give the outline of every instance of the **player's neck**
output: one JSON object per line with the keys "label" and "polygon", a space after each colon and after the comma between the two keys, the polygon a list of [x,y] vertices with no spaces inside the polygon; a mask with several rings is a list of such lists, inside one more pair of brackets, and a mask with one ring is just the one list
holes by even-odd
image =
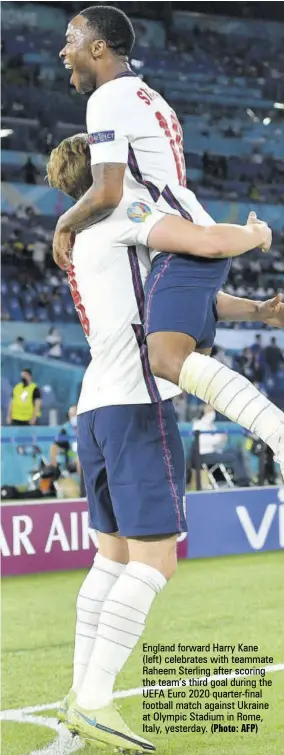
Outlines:
{"label": "player's neck", "polygon": [[121,74],[131,70],[129,65],[127,61],[123,59],[115,59],[112,57],[104,67],[104,71],[98,74],[96,84],[96,89],[108,82],[113,80]]}

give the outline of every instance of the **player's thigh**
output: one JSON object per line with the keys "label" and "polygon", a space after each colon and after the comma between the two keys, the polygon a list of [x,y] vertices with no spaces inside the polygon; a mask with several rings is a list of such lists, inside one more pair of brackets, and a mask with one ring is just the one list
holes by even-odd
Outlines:
{"label": "player's thigh", "polygon": [[129,560],[132,560],[144,563],[156,569],[163,574],[168,581],[173,575],[176,569],[177,563],[177,535],[164,536],[158,537],[156,535],[151,537],[129,538],[128,542]]}
{"label": "player's thigh", "polygon": [[214,340],[216,324],[212,302],[214,298],[214,291],[201,280],[196,279],[193,285],[187,272],[188,263],[182,258],[172,259],[170,255],[159,255],[146,281],[145,290],[145,325],[150,365],[154,374],[178,383],[180,371],[186,357],[199,346],[203,347],[212,346]]}
{"label": "player's thigh", "polygon": [[218,321],[216,296],[214,292],[210,296],[208,300],[207,310],[203,329],[197,342],[196,349],[199,353],[210,354],[214,343],[216,333],[217,319]]}
{"label": "player's thigh", "polygon": [[100,439],[105,459],[110,493],[119,533],[127,538],[132,537],[167,536],[186,531],[186,524],[183,506],[185,467],[183,448],[179,432],[174,409],[171,400],[154,404],[139,404],[107,407],[97,410],[97,435]]}
{"label": "player's thigh", "polygon": [[159,254],[153,261],[151,270],[146,280],[144,288],[145,294],[145,311],[144,324],[146,335],[158,332],[171,332],[180,333],[190,336],[197,342],[199,341],[206,322],[208,306],[212,298],[212,283],[202,276],[202,271],[196,271],[191,265],[189,259],[182,255]]}
{"label": "player's thigh", "polygon": [[118,531],[118,525],[114,514],[112,502],[109,489],[105,459],[94,430],[96,410],[82,413],[78,415],[78,423],[77,427],[78,437],[78,453],[80,462],[83,472],[88,504],[90,526],[94,529],[103,533],[113,533]]}

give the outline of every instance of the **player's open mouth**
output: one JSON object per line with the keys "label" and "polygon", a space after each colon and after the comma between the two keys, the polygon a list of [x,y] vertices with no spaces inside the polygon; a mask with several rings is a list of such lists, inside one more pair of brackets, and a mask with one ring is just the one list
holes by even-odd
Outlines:
{"label": "player's open mouth", "polygon": [[70,70],[72,73],[70,79],[70,84],[73,84],[73,78],[74,70],[72,65],[66,61],[64,62],[64,66],[66,70]]}

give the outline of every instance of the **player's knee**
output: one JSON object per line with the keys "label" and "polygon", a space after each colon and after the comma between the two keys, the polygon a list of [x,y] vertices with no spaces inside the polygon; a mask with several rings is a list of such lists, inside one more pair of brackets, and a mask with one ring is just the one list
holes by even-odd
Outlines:
{"label": "player's knee", "polygon": [[167,563],[164,567],[163,573],[165,578],[168,582],[174,575],[177,567],[177,560],[176,553],[173,553],[171,557],[169,559]]}

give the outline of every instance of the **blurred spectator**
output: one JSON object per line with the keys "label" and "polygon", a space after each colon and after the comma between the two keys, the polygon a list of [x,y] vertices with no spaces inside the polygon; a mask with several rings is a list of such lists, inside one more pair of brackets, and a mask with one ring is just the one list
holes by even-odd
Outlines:
{"label": "blurred spectator", "polygon": [[173,402],[178,422],[186,422],[188,419],[188,398],[187,394],[183,393],[174,398]]}
{"label": "blurred spectator", "polygon": [[257,334],[253,343],[250,348],[251,349],[252,357],[251,365],[252,369],[252,382],[259,388],[262,383],[264,379],[265,371],[265,365],[264,354],[262,346],[262,339],[261,334]]}
{"label": "blurred spectator", "polygon": [[254,351],[252,355],[252,381],[256,386],[256,387],[260,388],[260,386],[263,382],[265,374],[265,365],[264,354],[262,350]]}
{"label": "blurred spectator", "polygon": [[21,369],[21,378],[19,383],[14,386],[11,400],[8,408],[7,419],[7,424],[18,425],[34,425],[36,424],[41,412],[41,393],[36,383],[32,379],[32,373],[29,368]]}
{"label": "blurred spectator", "polygon": [[[250,477],[246,467],[244,455],[240,449],[236,448],[225,448],[227,441],[227,434],[209,433],[217,428],[215,424],[216,412],[208,405],[204,405],[202,418],[193,422],[193,431],[199,431],[199,451],[201,464],[205,464],[209,468],[217,464],[223,464],[227,467],[231,468],[234,474],[234,481],[240,486],[249,486],[250,482]],[[192,468],[196,469],[197,463],[197,444],[194,440],[192,448],[191,461]]]}
{"label": "blurred spectator", "polygon": [[260,198],[260,192],[258,188],[255,184],[252,184],[249,191],[249,195],[250,199],[255,200],[259,200]]}
{"label": "blurred spectator", "polygon": [[264,351],[265,360],[272,374],[274,374],[278,372],[281,362],[284,362],[283,354],[277,344],[275,337],[271,337],[270,341],[270,345],[267,346]]}
{"label": "blurred spectator", "polygon": [[47,356],[54,358],[62,358],[62,341],[60,333],[56,327],[51,327],[46,338],[46,342],[49,347],[47,354]]}
{"label": "blurred spectator", "polygon": [[54,466],[58,466],[58,456],[64,456],[64,467],[68,472],[72,473],[76,472],[80,475],[80,465],[77,450],[77,441],[76,437],[77,429],[77,406],[74,405],[69,408],[68,415],[68,420],[61,429],[50,449],[50,463]]}
{"label": "blurred spectator", "polygon": [[212,356],[214,356],[216,360],[230,368],[232,367],[233,362],[232,357],[228,354],[226,354],[224,349],[218,345],[214,345],[212,352]]}
{"label": "blurred spectator", "polygon": [[22,170],[24,177],[25,183],[30,184],[36,184],[36,177],[39,173],[38,169],[36,167],[32,161],[32,160],[29,156],[28,158],[22,169]]}
{"label": "blurred spectator", "polygon": [[47,251],[47,244],[39,239],[37,239],[33,244],[29,245],[29,248],[32,252],[32,257],[34,262],[39,268],[42,273],[45,266],[45,259]]}
{"label": "blurred spectator", "polygon": [[248,379],[251,380],[253,375],[252,353],[249,347],[245,347],[239,356],[237,354],[236,360],[236,364],[239,368],[241,373]]}
{"label": "blurred spectator", "polygon": [[10,351],[17,352],[24,352],[25,350],[25,341],[23,337],[19,336],[20,337],[17,337],[15,341],[10,344],[9,345],[8,347]]}
{"label": "blurred spectator", "polygon": [[250,348],[252,352],[258,352],[262,351],[262,339],[261,334],[257,334],[253,343]]}

